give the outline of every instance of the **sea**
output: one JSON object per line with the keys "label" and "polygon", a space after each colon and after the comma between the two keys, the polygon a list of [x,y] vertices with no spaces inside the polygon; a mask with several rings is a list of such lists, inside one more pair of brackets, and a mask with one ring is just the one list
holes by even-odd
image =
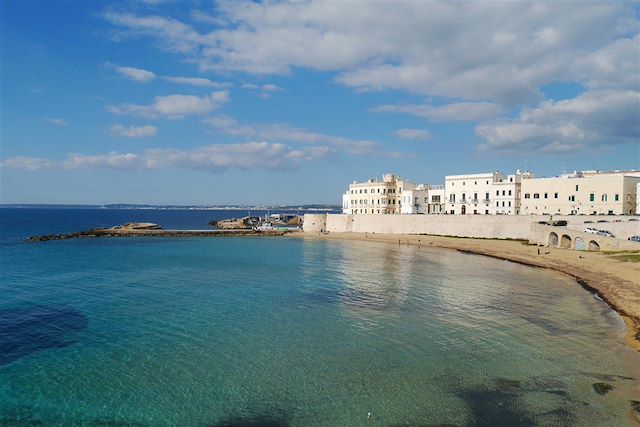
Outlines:
{"label": "sea", "polygon": [[639,401],[640,355],[624,345],[624,322],[607,305],[567,276],[506,261],[442,249],[375,242],[286,237],[92,238],[29,243],[25,239],[32,235],[70,232],[134,221],[155,222],[169,229],[206,229],[210,220],[247,215],[246,211],[123,209],[0,209],[0,426],[586,426],[635,426],[633,401]]}

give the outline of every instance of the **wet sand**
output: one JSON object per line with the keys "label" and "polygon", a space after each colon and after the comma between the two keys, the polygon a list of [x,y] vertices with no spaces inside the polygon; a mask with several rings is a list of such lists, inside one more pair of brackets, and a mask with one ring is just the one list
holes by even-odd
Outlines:
{"label": "wet sand", "polygon": [[552,269],[574,277],[581,286],[595,293],[622,317],[627,327],[626,343],[636,350],[640,352],[640,263],[623,261],[604,252],[578,251],[529,245],[525,242],[508,240],[463,238],[424,235],[341,233],[320,234],[316,233],[292,233],[290,236],[321,240],[358,240],[377,241],[397,244],[414,245],[451,249],[469,253],[494,257],[536,267]]}

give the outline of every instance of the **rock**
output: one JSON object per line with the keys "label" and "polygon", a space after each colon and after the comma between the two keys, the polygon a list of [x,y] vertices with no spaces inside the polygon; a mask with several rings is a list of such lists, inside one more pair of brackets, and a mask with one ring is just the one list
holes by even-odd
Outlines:
{"label": "rock", "polygon": [[593,387],[594,391],[600,395],[604,395],[614,388],[613,386],[607,383],[601,382],[597,383],[594,383],[592,387]]}

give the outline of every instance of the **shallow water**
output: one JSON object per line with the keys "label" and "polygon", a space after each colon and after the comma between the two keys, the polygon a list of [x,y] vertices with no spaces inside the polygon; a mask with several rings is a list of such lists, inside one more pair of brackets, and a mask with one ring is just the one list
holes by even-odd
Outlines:
{"label": "shallow water", "polygon": [[[288,238],[121,238],[55,241],[33,244],[14,241],[1,247],[2,279],[0,290],[0,425],[145,425],[226,426],[247,425],[293,426],[520,425],[632,425],[629,399],[638,399],[639,355],[622,345],[623,324],[616,314],[566,276],[494,259],[448,251],[369,242],[322,241]],[[591,386],[600,381],[615,387],[606,395],[598,395]]]}

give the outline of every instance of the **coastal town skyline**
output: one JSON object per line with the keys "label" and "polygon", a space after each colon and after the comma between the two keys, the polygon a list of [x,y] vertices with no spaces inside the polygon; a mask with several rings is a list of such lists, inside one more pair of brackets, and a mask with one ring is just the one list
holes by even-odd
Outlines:
{"label": "coastal town skyline", "polygon": [[325,2],[280,3],[139,1],[135,2],[64,2],[2,2],[2,60],[0,203],[292,204],[340,203],[339,196],[351,180],[366,180],[391,170],[419,182],[442,184],[445,175],[500,171],[531,170],[539,177],[583,170],[639,169],[640,59],[637,4],[620,2],[550,3],[406,3],[402,9],[383,2],[368,4],[365,12],[355,3],[341,4],[340,10]]}

